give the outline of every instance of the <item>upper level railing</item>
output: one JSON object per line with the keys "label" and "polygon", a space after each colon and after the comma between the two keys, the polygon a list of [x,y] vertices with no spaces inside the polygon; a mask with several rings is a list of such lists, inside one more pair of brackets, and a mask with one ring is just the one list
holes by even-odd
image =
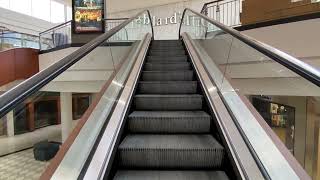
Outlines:
{"label": "upper level railing", "polygon": [[[71,20],[64,23],[58,25],[54,27],[40,33],[39,36],[40,42],[39,44],[40,50],[48,50],[54,48],[72,44],[72,27],[73,21]],[[106,18],[108,19],[104,19],[105,26],[105,30],[106,32],[117,26],[129,18]],[[118,37],[114,37],[112,38],[119,39],[128,39],[127,37],[127,33],[123,32],[123,33],[118,35]]]}
{"label": "upper level railing", "polygon": [[10,30],[4,27],[0,27],[0,51],[1,51],[14,48],[30,48],[39,49],[39,41],[38,36],[33,35],[24,33],[22,33]]}
{"label": "upper level railing", "polygon": [[[122,23],[124,21],[128,19],[129,18],[108,18],[104,20],[105,24],[105,31],[108,31]],[[128,39],[128,34],[127,30],[124,30],[116,36],[113,37],[113,41],[117,41],[126,40]]]}
{"label": "upper level railing", "polygon": [[57,47],[65,45],[70,44],[71,40],[72,21],[71,20],[64,23],[58,25],[40,33],[39,34],[39,44],[40,50],[48,50]]}
{"label": "upper level railing", "polygon": [[225,25],[233,27],[242,25],[241,24],[240,15],[242,11],[242,1],[244,0],[216,0],[211,2],[205,3],[201,11],[201,13]]}

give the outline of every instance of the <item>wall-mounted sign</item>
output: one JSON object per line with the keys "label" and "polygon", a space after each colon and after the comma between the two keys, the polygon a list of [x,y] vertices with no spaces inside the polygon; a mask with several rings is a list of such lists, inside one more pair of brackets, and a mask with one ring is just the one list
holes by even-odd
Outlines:
{"label": "wall-mounted sign", "polygon": [[[179,25],[182,19],[182,15],[184,15],[180,12],[173,12],[175,13],[171,16],[163,18],[161,17],[151,16],[151,20],[154,27],[158,26],[169,25],[177,24]],[[185,15],[184,22],[182,23],[188,26],[192,25],[193,26],[207,26],[207,25],[206,21],[202,18],[197,17],[195,16]],[[150,22],[148,15],[144,14],[144,16],[142,17],[138,17],[136,20],[137,23],[140,24],[148,25]]]}
{"label": "wall-mounted sign", "polygon": [[100,32],[104,32],[104,20],[103,22],[104,16],[104,0],[73,0],[73,12],[74,28],[74,32],[77,33],[89,33]]}

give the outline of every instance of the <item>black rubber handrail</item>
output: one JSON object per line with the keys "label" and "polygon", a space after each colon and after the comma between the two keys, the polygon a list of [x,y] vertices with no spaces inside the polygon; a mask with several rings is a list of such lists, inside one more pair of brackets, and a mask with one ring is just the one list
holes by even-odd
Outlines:
{"label": "black rubber handrail", "polygon": [[186,11],[190,11],[195,14],[209,22],[213,24],[222,30],[236,38],[241,41],[275,61],[301,76],[314,84],[319,87],[320,87],[320,71],[308,64],[302,61],[275,48],[271,46],[254,39],[248,36],[242,34],[238,31],[225,25],[206,16],[191,9],[187,8],[186,8],[183,13],[182,18],[179,29],[179,37],[181,34],[181,30],[182,24],[185,14]]}
{"label": "black rubber handrail", "polygon": [[[151,19],[150,13],[148,10],[144,10],[124,22],[105,33],[101,35],[84,45],[80,48],[74,52],[59,61],[47,68],[39,72],[30,78],[26,80],[12,89],[6,92],[0,96],[0,118],[5,115],[13,109],[20,103],[24,101],[51,81],[73,65],[97,47],[115,34],[123,28],[134,20],[140,15],[145,12],[147,12],[150,19]],[[151,21],[152,38],[154,38],[154,35],[152,23]]]}
{"label": "black rubber handrail", "polygon": [[41,36],[41,35],[51,31],[55,29],[59,29],[70,23],[72,23],[72,20],[70,20],[68,21],[53,27],[44,31],[39,33],[39,36]]}

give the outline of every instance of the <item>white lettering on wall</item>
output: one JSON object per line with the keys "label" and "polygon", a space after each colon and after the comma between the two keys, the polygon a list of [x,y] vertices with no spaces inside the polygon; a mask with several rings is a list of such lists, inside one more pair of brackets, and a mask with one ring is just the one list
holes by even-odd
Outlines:
{"label": "white lettering on wall", "polygon": [[[180,24],[182,17],[182,13],[180,12],[175,12],[172,16],[164,18],[153,16],[151,18],[153,26],[158,26],[174,24]],[[189,26],[191,25],[194,26],[204,26],[206,25],[205,20],[200,18],[201,17],[190,16],[186,15],[184,19],[185,21],[182,23]],[[136,23],[141,24],[148,25],[150,22],[150,20],[147,14],[143,14],[145,15],[142,17],[137,18]]]}

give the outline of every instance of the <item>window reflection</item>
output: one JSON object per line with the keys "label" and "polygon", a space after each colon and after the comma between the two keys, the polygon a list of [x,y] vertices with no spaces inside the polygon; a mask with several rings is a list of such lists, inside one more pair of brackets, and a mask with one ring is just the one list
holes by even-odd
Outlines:
{"label": "window reflection", "polygon": [[3,8],[18,12],[19,13],[25,14],[40,19],[54,23],[61,23],[66,21],[67,20],[71,20],[72,16],[71,15],[71,7],[66,4],[53,0],[0,0],[0,7]]}
{"label": "window reflection", "polygon": [[9,0],[0,0],[0,7],[4,8],[9,9],[10,5],[10,4]]}
{"label": "window reflection", "polygon": [[48,21],[50,21],[51,16],[50,11],[50,0],[32,0],[32,16]]}

